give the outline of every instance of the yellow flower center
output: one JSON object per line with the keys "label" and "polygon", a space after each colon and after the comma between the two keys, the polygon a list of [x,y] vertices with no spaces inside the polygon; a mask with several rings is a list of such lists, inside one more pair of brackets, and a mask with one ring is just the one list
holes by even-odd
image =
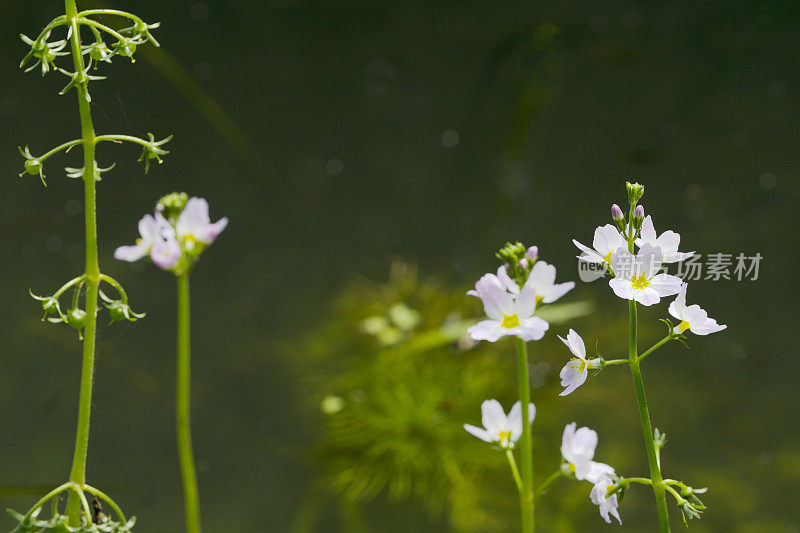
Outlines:
{"label": "yellow flower center", "polygon": [[514,315],[505,315],[503,320],[501,326],[507,329],[511,329],[519,326],[520,324],[518,317],[515,313]]}
{"label": "yellow flower center", "polygon": [[509,443],[510,441],[511,432],[509,431],[500,431],[498,435],[498,442],[499,442],[505,445]]}
{"label": "yellow flower center", "polygon": [[643,289],[649,286],[651,283],[645,276],[645,274],[637,274],[632,277],[632,285],[634,289]]}
{"label": "yellow flower center", "polygon": [[197,242],[194,236],[190,234],[184,236],[184,245],[186,249],[187,250],[193,250]]}
{"label": "yellow flower center", "polygon": [[535,307],[538,308],[543,301],[543,297],[538,295],[537,295],[535,299]]}
{"label": "yellow flower center", "polygon": [[580,361],[580,364],[578,368],[573,367],[573,372],[576,373],[583,372],[585,369],[587,365],[587,361],[573,356],[572,361]]}
{"label": "yellow flower center", "polygon": [[679,333],[683,333],[687,328],[688,330],[690,326],[688,322],[684,320],[678,324],[677,328],[679,332]]}
{"label": "yellow flower center", "polygon": [[610,252],[603,257],[603,258],[606,263],[610,263],[610,259],[611,259],[612,252]]}
{"label": "yellow flower center", "polygon": [[142,238],[137,238],[135,242],[136,242],[137,245],[139,245],[143,242]]}

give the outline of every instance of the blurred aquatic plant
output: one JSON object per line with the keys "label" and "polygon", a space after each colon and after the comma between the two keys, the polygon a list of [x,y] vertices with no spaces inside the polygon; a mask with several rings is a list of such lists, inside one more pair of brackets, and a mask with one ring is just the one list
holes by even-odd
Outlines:
{"label": "blurred aquatic plant", "polygon": [[[504,454],[484,454],[481,443],[465,434],[462,421],[473,418],[480,399],[491,395],[505,402],[515,398],[514,361],[505,350],[490,344],[477,345],[465,332],[475,322],[476,308],[463,297],[464,291],[449,289],[433,278],[420,280],[413,265],[396,261],[387,284],[360,280],[349,285],[335,301],[330,318],[302,344],[302,395],[319,411],[324,430],[322,440],[314,449],[313,458],[321,474],[318,483],[322,491],[352,504],[362,504],[384,496],[391,501],[418,500],[435,516],[445,516],[453,530],[463,532],[505,530],[512,526],[514,486],[505,474],[508,468]],[[588,301],[566,304],[552,304],[543,315],[554,323],[590,313],[593,307]],[[315,524],[305,509],[295,531],[314,531]]]}

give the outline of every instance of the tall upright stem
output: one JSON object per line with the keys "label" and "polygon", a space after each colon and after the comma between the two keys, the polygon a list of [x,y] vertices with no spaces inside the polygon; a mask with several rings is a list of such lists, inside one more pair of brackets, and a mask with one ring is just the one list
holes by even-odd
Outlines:
{"label": "tall upright stem", "polygon": [[664,485],[656,452],[654,438],[637,352],[637,331],[638,321],[636,304],[634,300],[629,300],[629,355],[630,367],[636,392],[643,435],[649,462],[649,468],[659,516],[659,525],[661,533],[666,533],[670,531],[670,525]]}
{"label": "tall upright stem", "polygon": [[187,272],[177,276],[177,361],[176,416],[177,441],[180,465],[183,480],[186,529],[187,533],[197,533],[201,532],[198,486],[192,447],[190,422],[191,374],[190,327],[190,305],[189,276]]}
{"label": "tall upright stem", "polygon": [[[99,278],[100,274],[97,249],[95,170],[95,135],[89,103],[86,97],[88,80],[76,85],[82,135],[82,141],[84,153],[85,223],[86,257],[85,275],[86,289],[85,303],[86,321],[84,332],[83,354],[76,439],[70,480],[82,487],[85,483],[85,474],[89,435],[95,350],[97,302]],[[81,47],[79,28],[77,21],[77,9],[75,0],[65,0],[66,15],[69,20],[71,31],[70,41],[74,67],[78,73],[85,69]],[[71,493],[68,501],[67,513],[71,527],[80,525],[81,504],[78,498]]]}
{"label": "tall upright stem", "polygon": [[530,385],[527,346],[524,340],[517,338],[516,350],[517,354],[519,399],[521,403],[523,430],[520,441],[520,459],[522,486],[520,493],[521,520],[523,533],[533,533],[535,526],[535,513],[533,497],[533,459],[531,429],[529,422]]}

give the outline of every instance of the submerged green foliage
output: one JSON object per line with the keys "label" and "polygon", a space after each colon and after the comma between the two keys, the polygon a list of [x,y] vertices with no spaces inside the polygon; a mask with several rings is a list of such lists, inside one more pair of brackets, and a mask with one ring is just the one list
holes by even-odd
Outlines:
{"label": "submerged green foliage", "polygon": [[[314,455],[323,473],[323,483],[330,492],[352,502],[367,502],[385,494],[392,501],[416,499],[437,516],[443,514],[455,531],[499,531],[508,529],[517,513],[515,485],[509,480],[507,459],[503,453],[485,453],[485,444],[471,437],[463,430],[463,423],[478,420],[480,399],[492,396],[509,405],[516,400],[515,361],[512,348],[504,343],[477,345],[466,336],[466,327],[473,324],[479,311],[462,290],[450,291],[433,280],[419,281],[413,268],[405,264],[395,264],[388,284],[379,284],[362,281],[352,284],[337,301],[330,318],[302,347],[308,367],[302,392],[323,411],[324,436]],[[588,313],[589,303],[553,305],[548,311],[548,320],[557,321]]]}

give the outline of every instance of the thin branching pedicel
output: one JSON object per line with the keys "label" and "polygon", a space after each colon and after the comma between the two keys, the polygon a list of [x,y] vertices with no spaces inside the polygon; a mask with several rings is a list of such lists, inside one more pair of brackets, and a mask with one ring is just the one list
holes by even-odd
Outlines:
{"label": "thin branching pedicel", "polygon": [[177,376],[176,399],[176,429],[178,448],[184,491],[186,533],[199,533],[201,529],[199,494],[192,447],[190,423],[191,375],[189,274],[202,253],[228,225],[227,217],[211,224],[208,203],[203,198],[190,198],[184,193],[173,193],[158,200],[154,215],[145,215],[139,222],[140,237],[134,245],[118,247],[114,254],[116,259],[131,262],[148,257],[160,268],[174,273],[177,279],[178,306],[177,315]]}
{"label": "thin branching pedicel", "polygon": [[[162,147],[170,138],[157,142],[151,134],[146,139],[125,135],[95,135],[90,105],[90,83],[104,78],[95,73],[100,62],[109,63],[117,56],[132,58],[137,46],[147,42],[158,45],[150,32],[159,24],[148,24],[135,15],[122,11],[103,9],[78,12],[75,0],[65,0],[65,14],[54,19],[33,39],[22,34],[21,39],[31,48],[19,65],[29,71],[38,67],[43,75],[53,72],[62,73],[68,80],[61,94],[76,90],[81,127],[81,137],[64,143],[36,156],[27,145],[19,150],[24,158],[24,170],[20,175],[37,175],[45,186],[44,163],[54,155],[78,146],[83,149],[83,165],[78,168],[66,167],[68,178],[80,179],[84,182],[85,204],[86,264],[84,273],[67,282],[50,296],[31,295],[41,302],[45,320],[56,323],[61,322],[76,330],[83,341],[83,356],[75,450],[69,481],[47,494],[25,514],[9,511],[19,522],[15,532],[59,531],[84,532],[128,532],[136,520],[126,518],[117,504],[101,491],[86,484],[86,467],[91,409],[97,315],[100,299],[109,312],[112,322],[123,320],[134,321],[144,316],[131,310],[126,293],[120,283],[99,271],[96,214],[96,184],[114,165],[102,168],[96,162],[96,147],[103,142],[132,142],[143,147],[141,161],[145,162],[145,171],[149,170],[149,162],[167,153]],[[114,517],[93,513],[88,504],[85,493],[91,494],[105,501],[114,510]],[[102,17],[121,18],[131,25],[117,32],[102,22]],[[68,499],[65,514],[59,509],[60,497],[66,493]],[[43,509],[49,503],[50,519],[39,519]],[[72,56],[71,65],[58,63],[65,56]],[[100,288],[104,282],[113,290],[105,292]],[[61,34],[63,38],[53,38],[53,34]],[[82,37],[90,37],[86,45]]]}

